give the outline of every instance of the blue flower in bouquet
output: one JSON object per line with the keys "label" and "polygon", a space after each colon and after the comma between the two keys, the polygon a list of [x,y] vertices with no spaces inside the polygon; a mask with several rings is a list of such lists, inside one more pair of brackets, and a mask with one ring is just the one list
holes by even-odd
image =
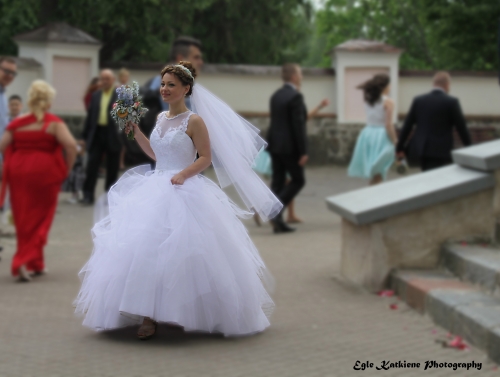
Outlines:
{"label": "blue flower in bouquet", "polygon": [[[131,86],[127,85],[123,85],[116,89],[118,97],[117,101],[113,105],[111,113],[112,117],[118,124],[121,130],[126,127],[127,123],[132,122],[138,124],[141,117],[149,110],[143,107],[142,99],[139,95],[139,87],[138,83],[134,81]],[[126,135],[131,139],[133,139],[133,133]]]}

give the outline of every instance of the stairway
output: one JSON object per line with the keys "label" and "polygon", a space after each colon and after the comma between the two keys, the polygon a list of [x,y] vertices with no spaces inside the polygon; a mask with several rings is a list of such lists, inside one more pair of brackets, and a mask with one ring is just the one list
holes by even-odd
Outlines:
{"label": "stairway", "polygon": [[447,243],[442,249],[439,268],[432,270],[410,270],[402,269],[392,271],[390,278],[390,284],[395,293],[410,306],[421,313],[429,316],[434,322],[486,352],[493,361],[500,363],[500,250],[484,243],[469,244],[463,243]]}

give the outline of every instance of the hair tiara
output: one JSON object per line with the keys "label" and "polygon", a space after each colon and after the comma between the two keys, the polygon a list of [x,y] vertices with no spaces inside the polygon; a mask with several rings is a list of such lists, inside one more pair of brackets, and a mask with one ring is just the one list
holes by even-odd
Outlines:
{"label": "hair tiara", "polygon": [[174,66],[174,67],[178,67],[180,68],[189,75],[189,76],[194,82],[194,78],[190,70],[186,67],[182,65],[178,64],[177,64],[175,65]]}

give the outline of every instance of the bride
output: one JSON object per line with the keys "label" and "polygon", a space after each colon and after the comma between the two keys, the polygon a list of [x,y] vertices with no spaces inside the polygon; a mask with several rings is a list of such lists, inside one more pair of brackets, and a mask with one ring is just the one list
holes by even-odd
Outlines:
{"label": "bride", "polygon": [[[140,324],[137,337],[147,339],[154,335],[158,322],[180,325],[187,331],[219,332],[227,336],[257,333],[269,326],[269,318],[274,306],[264,284],[271,277],[239,217],[251,217],[254,213],[238,208],[217,185],[199,173],[213,164],[221,187],[233,184],[246,205],[265,219],[273,218],[281,209],[282,205],[252,170],[253,160],[265,143],[258,135],[258,130],[239,116],[223,102],[197,83],[194,87],[195,70],[189,62],[168,65],[161,72],[162,79],[160,93],[170,110],[159,115],[149,141],[136,124],[129,123],[124,132],[133,130],[136,140],[145,153],[156,161],[156,170],[150,171],[149,166],[136,167],[126,172],[108,193],[109,214],[92,228],[94,251],[79,275],[83,284],[75,301],[76,313],[84,316],[83,324],[98,331]],[[186,108],[184,98],[192,94],[193,113]]]}

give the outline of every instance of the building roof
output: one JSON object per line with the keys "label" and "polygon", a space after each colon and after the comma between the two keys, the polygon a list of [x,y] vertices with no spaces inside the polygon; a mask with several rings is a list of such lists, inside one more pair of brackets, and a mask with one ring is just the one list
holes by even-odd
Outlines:
{"label": "building roof", "polygon": [[101,42],[87,33],[64,22],[48,23],[44,26],[28,32],[16,35],[13,39],[16,41],[43,42],[74,43],[79,44],[100,45]]}
{"label": "building roof", "polygon": [[6,56],[4,57],[9,57],[15,60],[18,67],[19,68],[24,69],[41,68],[42,64],[36,60],[32,58],[19,57],[13,56]]}
{"label": "building roof", "polygon": [[389,45],[379,41],[360,39],[353,39],[345,42],[341,44],[336,46],[334,50],[337,51],[362,52],[370,52],[393,53],[398,53],[403,51],[403,50],[391,45]]}

